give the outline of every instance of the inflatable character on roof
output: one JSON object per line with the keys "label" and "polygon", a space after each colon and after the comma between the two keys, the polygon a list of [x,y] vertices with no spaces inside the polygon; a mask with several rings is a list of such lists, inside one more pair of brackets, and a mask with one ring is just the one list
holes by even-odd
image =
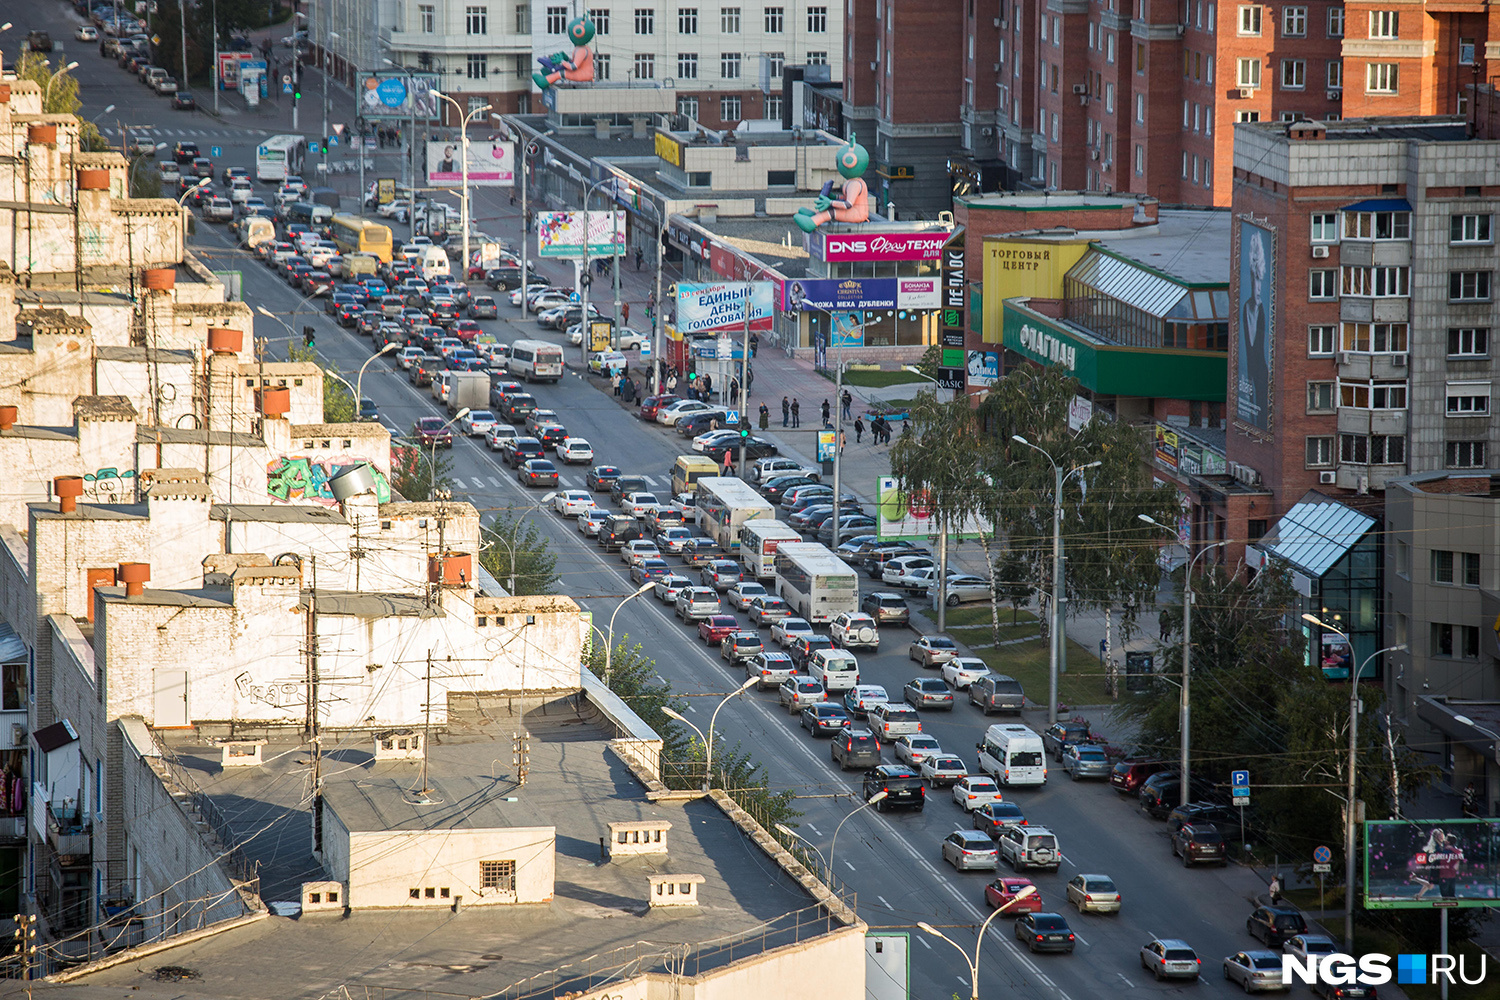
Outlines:
{"label": "inflatable character on roof", "polygon": [[571,56],[561,52],[538,59],[543,71],[533,73],[533,80],[541,90],[546,91],[560,80],[582,83],[593,82],[595,74],[593,53],[588,46],[595,36],[595,26],[590,18],[582,17],[573,20],[567,25],[566,34],[575,47]]}
{"label": "inflatable character on roof", "polygon": [[792,220],[805,232],[810,233],[831,219],[846,223],[862,223],[868,221],[870,213],[868,186],[862,177],[869,165],[869,155],[866,149],[851,138],[847,144],[839,149],[836,158],[837,169],[845,180],[838,198],[830,198],[832,182],[826,182],[812,209],[804,207],[798,209]]}

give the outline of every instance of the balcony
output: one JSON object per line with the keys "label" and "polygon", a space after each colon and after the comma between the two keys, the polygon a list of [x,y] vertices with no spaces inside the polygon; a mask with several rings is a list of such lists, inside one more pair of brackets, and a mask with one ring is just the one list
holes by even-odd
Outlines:
{"label": "balcony", "polygon": [[49,811],[47,815],[47,829],[48,841],[58,856],[60,867],[72,867],[88,864],[91,854],[91,824],[72,821],[56,817]]}

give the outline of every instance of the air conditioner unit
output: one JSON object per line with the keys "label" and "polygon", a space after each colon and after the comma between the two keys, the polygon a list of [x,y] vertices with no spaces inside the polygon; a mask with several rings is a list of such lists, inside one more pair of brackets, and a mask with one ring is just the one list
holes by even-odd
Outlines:
{"label": "air conditioner unit", "polygon": [[995,129],[991,127],[986,127],[980,130],[983,137],[992,137],[995,133]]}
{"label": "air conditioner unit", "polygon": [[992,66],[992,71],[997,73],[1001,71],[1001,63],[996,62]]}
{"label": "air conditioner unit", "polygon": [[1111,170],[1113,166],[1113,161],[1108,159],[1103,161],[1102,168],[1104,170]]}
{"label": "air conditioner unit", "polygon": [[1100,153],[1098,149],[1093,149],[1090,151],[1091,159],[1097,162],[1100,158]]}
{"label": "air conditioner unit", "polygon": [[1004,21],[1000,18],[997,17],[993,19],[993,26],[997,28],[1004,27]]}
{"label": "air conditioner unit", "polygon": [[1188,25],[1182,24],[1176,25],[1176,34],[1179,38],[1183,36]]}
{"label": "air conditioner unit", "polygon": [[1075,95],[1087,95],[1089,91],[1087,84],[1082,83],[1072,85],[1072,93]]}
{"label": "air conditioner unit", "polygon": [[1241,99],[1248,99],[1254,96],[1254,88],[1246,87],[1242,87],[1238,89],[1238,94]]}
{"label": "air conditioner unit", "polygon": [[1340,352],[1338,356],[1339,365],[1350,365],[1355,363],[1356,355],[1351,352]]}
{"label": "air conditioner unit", "polygon": [[1408,355],[1404,354],[1397,354],[1391,356],[1390,360],[1392,367],[1401,368],[1407,367],[1408,363]]}
{"label": "air conditioner unit", "polygon": [[1002,29],[1009,29],[1008,19],[1004,18],[1000,18],[998,21],[998,26]]}
{"label": "air conditioner unit", "polygon": [[1341,99],[1341,89],[1330,89],[1326,91],[1326,99],[1330,101],[1335,101]]}
{"label": "air conditioner unit", "polygon": [[12,746],[20,746],[24,745],[26,739],[27,733],[26,725],[22,723],[12,723]]}
{"label": "air conditioner unit", "polygon": [[1311,254],[1313,258],[1321,259],[1328,258],[1330,254],[1330,250],[1328,246],[1324,245],[1314,245],[1311,250]]}
{"label": "air conditioner unit", "polygon": [[869,65],[870,71],[874,72],[878,71],[878,62],[871,62]]}
{"label": "air conditioner unit", "polygon": [[1323,471],[1319,473],[1319,481],[1320,485],[1336,485],[1336,471]]}

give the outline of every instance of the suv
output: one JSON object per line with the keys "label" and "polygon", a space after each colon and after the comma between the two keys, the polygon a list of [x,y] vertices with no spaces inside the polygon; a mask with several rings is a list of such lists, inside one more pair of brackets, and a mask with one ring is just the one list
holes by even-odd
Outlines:
{"label": "suv", "polygon": [[833,649],[832,641],[828,637],[816,634],[809,634],[798,638],[791,644],[790,653],[797,670],[806,670],[813,654],[820,649]]}
{"label": "suv", "polygon": [[841,772],[852,767],[877,768],[882,764],[881,746],[872,733],[863,730],[846,730],[831,740],[831,753],[832,761],[839,765]]}
{"label": "suv", "polygon": [[1199,979],[1201,963],[1194,951],[1186,942],[1179,939],[1154,939],[1141,949],[1140,960],[1142,968],[1152,972],[1156,979],[1172,978]]}
{"label": "suv", "polygon": [[757,632],[736,632],[724,638],[721,644],[721,658],[733,666],[752,659],[764,652],[764,646]]}
{"label": "suv", "polygon": [[1151,775],[1170,769],[1172,765],[1163,761],[1137,761],[1125,760],[1115,764],[1109,779],[1109,784],[1122,794],[1138,794],[1142,785]]}
{"label": "suv", "polygon": [[755,677],[758,681],[757,690],[763,690],[777,686],[792,676],[793,672],[790,656],[781,652],[764,650],[748,660],[745,665],[747,677]]}
{"label": "suv", "polygon": [[842,613],[834,618],[830,625],[830,636],[835,645],[846,648],[861,647],[878,650],[880,642],[878,629],[875,620],[868,615],[861,613]]}
{"label": "suv", "polygon": [[692,587],[683,589],[679,594],[675,606],[676,616],[690,624],[721,612],[720,598],[715,590],[705,587]]}
{"label": "suv", "polygon": [[1063,752],[1067,747],[1076,743],[1091,743],[1090,727],[1088,721],[1074,721],[1072,722],[1056,722],[1046,727],[1041,734],[1044,750],[1051,753],[1056,761],[1061,762]]}
{"label": "suv", "polygon": [[1198,862],[1216,862],[1221,868],[1227,864],[1225,842],[1217,828],[1212,823],[1188,823],[1181,826],[1172,836],[1172,853],[1182,859],[1184,868]]}
{"label": "suv", "polygon": [[735,584],[740,583],[740,565],[734,561],[722,559],[718,559],[711,562],[701,570],[701,580],[705,586],[710,586],[719,591],[725,591]]}
{"label": "suv", "polygon": [[919,773],[904,765],[889,764],[878,766],[866,772],[863,777],[862,795],[866,803],[879,792],[886,792],[886,797],[875,804],[877,811],[884,811],[889,808],[906,807],[921,811],[925,804],[925,786]]}
{"label": "suv", "polygon": [[903,703],[893,702],[886,702],[869,707],[867,717],[872,729],[881,741],[893,742],[900,737],[921,734],[922,728],[918,712]]}
{"label": "suv", "polygon": [[995,711],[1023,712],[1025,699],[1024,692],[1020,683],[1008,675],[988,674],[973,681],[968,688],[969,703],[979,706],[986,717]]}
{"label": "suv", "polygon": [[910,625],[910,609],[905,598],[892,592],[873,592],[864,596],[860,605],[861,610],[872,617],[880,624]]}
{"label": "suv", "polygon": [[1047,827],[1018,825],[1005,827],[999,832],[998,843],[1000,857],[1009,861],[1013,869],[1019,871],[1023,868],[1040,868],[1058,872],[1062,856],[1055,836]]}
{"label": "suv", "polygon": [[1294,907],[1282,905],[1268,905],[1257,907],[1246,921],[1246,929],[1252,936],[1262,940],[1269,948],[1279,948],[1290,938],[1297,935],[1307,933],[1307,925],[1301,914]]}

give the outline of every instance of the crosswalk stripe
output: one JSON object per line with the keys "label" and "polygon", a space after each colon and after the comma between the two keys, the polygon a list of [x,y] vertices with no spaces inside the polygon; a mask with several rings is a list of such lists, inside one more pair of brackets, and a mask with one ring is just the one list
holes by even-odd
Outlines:
{"label": "crosswalk stripe", "polygon": [[498,478],[492,476],[490,479],[490,484],[492,488],[498,489],[501,485],[500,480],[499,482]]}
{"label": "crosswalk stripe", "polygon": [[647,475],[641,477],[648,485],[655,486],[657,481],[652,477]]}

